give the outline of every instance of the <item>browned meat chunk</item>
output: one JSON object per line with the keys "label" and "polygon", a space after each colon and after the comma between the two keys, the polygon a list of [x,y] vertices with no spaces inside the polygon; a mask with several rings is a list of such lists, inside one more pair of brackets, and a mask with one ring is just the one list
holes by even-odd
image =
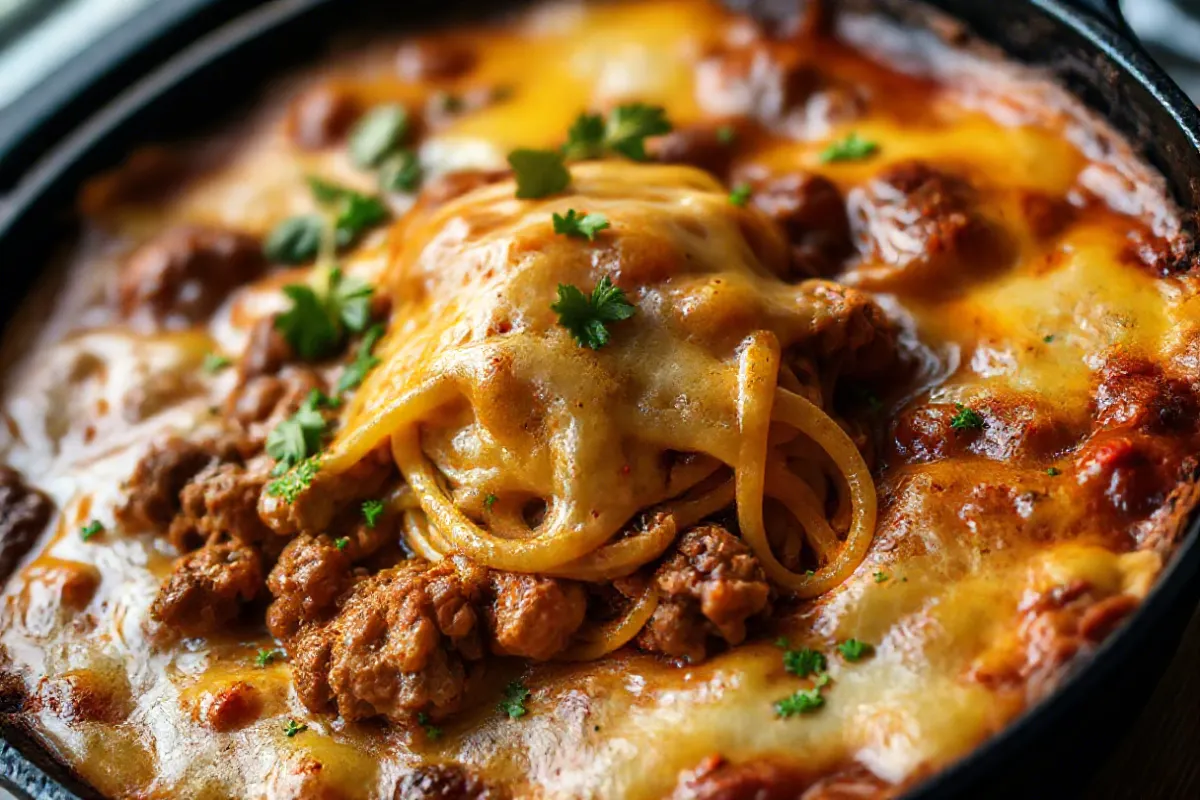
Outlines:
{"label": "browned meat chunk", "polygon": [[348,91],[334,85],[320,85],[307,90],[294,99],[289,107],[286,125],[288,136],[295,145],[306,150],[317,150],[333,146],[342,140],[359,115],[361,110],[357,101]]}
{"label": "browned meat chunk", "polygon": [[213,730],[226,732],[242,728],[257,720],[262,711],[263,699],[260,690],[245,681],[237,681],[211,692],[206,692],[201,701],[194,710],[194,716]]}
{"label": "browned meat chunk", "polygon": [[180,558],[152,604],[151,617],[169,628],[186,636],[202,635],[211,632],[236,619],[243,605],[255,599],[264,583],[263,570],[259,553],[254,549],[236,541],[209,545]]}
{"label": "browned meat chunk", "polygon": [[[675,164],[685,164],[697,167],[724,179],[728,173],[736,150],[733,140],[722,135],[723,126],[705,123],[677,128],[666,135],[651,142],[651,149],[655,157],[661,162]],[[726,127],[732,137],[734,128]]]}
{"label": "browned meat chunk", "polygon": [[475,60],[474,52],[448,41],[425,40],[408,42],[399,48],[396,58],[396,70],[400,77],[406,81],[419,82],[434,80],[447,80],[460,77],[473,67]]}
{"label": "browned meat chunk", "polygon": [[184,488],[179,496],[180,508],[170,525],[169,538],[179,551],[183,552],[195,548],[217,534],[247,543],[256,543],[267,537],[270,532],[257,516],[258,495],[269,478],[264,472],[249,470],[240,464],[228,463],[212,463],[195,476]]}
{"label": "browned meat chunk", "polygon": [[330,624],[304,630],[291,647],[297,693],[312,711],[323,711],[330,700],[345,719],[355,720],[378,716],[401,721],[423,710],[436,717],[454,710],[461,701],[467,680],[467,662],[482,658],[483,647],[480,622],[476,609],[486,583],[486,571],[461,560],[435,563],[412,561],[379,573],[359,583]]}
{"label": "browned meat chunk", "polygon": [[488,784],[481,778],[457,764],[435,764],[421,766],[402,777],[393,796],[395,800],[503,800],[507,795]]}
{"label": "browned meat chunk", "polygon": [[1185,381],[1165,375],[1159,365],[1117,353],[1109,357],[1097,374],[1093,397],[1094,421],[1097,429],[1129,428],[1150,432],[1167,432],[1196,427],[1198,404],[1196,395]]}
{"label": "browned meat chunk", "polygon": [[565,649],[573,635],[583,623],[587,609],[587,598],[581,586],[570,581],[504,572],[491,572],[491,583],[494,599],[487,609],[492,651],[500,655],[520,656],[538,660],[549,660]]}
{"label": "browned meat chunk", "polygon": [[705,659],[708,639],[716,636],[731,644],[737,644],[745,640],[747,619],[769,610],[770,589],[764,572],[748,546],[718,525],[705,525],[690,530],[676,543],[675,550],[655,573],[653,584],[660,596],[659,607],[638,637],[638,644],[644,649],[695,662]]}
{"label": "browned meat chunk", "polygon": [[0,581],[6,579],[32,546],[47,524],[54,509],[50,500],[40,491],[26,484],[20,472],[5,465],[0,465]]}
{"label": "browned meat chunk", "polygon": [[820,361],[836,360],[840,375],[856,378],[876,377],[893,371],[899,363],[898,332],[879,305],[865,293],[830,282],[812,281],[806,285],[806,297],[812,308],[812,318],[807,337],[799,344],[803,353]]}
{"label": "browned meat chunk", "polygon": [[862,285],[871,288],[917,290],[933,294],[949,292],[967,282],[984,278],[1009,261],[1014,247],[1005,232],[979,212],[975,190],[961,178],[942,172],[922,162],[910,161],[888,167],[864,186],[852,190],[848,199],[851,225],[860,251],[866,263],[856,276]]}
{"label": "browned meat chunk", "polygon": [[138,462],[127,486],[128,496],[125,503],[116,512],[117,521],[127,528],[136,529],[166,530],[182,507],[180,495],[190,480],[217,457],[211,446],[200,443],[190,442],[178,437],[172,437],[154,445]]}
{"label": "browned meat chunk", "polygon": [[327,536],[301,535],[288,543],[268,578],[268,588],[275,599],[267,611],[267,625],[273,636],[282,639],[291,638],[304,623],[325,620],[335,609],[335,602],[350,586],[352,581],[350,556]]}
{"label": "browned meat chunk", "polygon": [[198,226],[183,226],[173,228],[144,244],[132,253],[121,270],[118,289],[120,311],[125,318],[143,321],[153,327],[185,328],[207,319],[233,289],[259,276],[266,267],[259,243],[255,238],[237,232]]}
{"label": "browned meat chunk", "polygon": [[277,534],[289,536],[302,531],[313,532],[329,530],[338,512],[354,501],[379,498],[396,475],[395,463],[386,444],[340,474],[318,472],[311,484],[300,492],[293,502],[288,503],[265,492],[261,493],[258,507],[260,518]]}
{"label": "browned meat chunk", "polygon": [[792,275],[797,278],[827,276],[839,271],[841,264],[853,251],[845,204],[836,186],[822,176],[803,172],[797,172],[769,178],[751,180],[751,202],[760,210],[779,223],[785,231],[792,248]]}

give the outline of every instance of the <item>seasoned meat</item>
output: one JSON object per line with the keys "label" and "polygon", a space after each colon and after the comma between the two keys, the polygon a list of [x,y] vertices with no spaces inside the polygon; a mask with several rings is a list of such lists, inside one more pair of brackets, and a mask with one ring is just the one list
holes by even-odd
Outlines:
{"label": "seasoned meat", "polygon": [[718,525],[705,525],[690,530],[678,541],[673,552],[654,575],[653,585],[660,595],[659,607],[638,637],[637,643],[644,649],[695,662],[705,659],[707,642],[710,637],[718,637],[730,644],[738,644],[746,638],[746,620],[769,609],[770,589],[764,572],[748,546]]}
{"label": "seasoned meat", "polygon": [[503,800],[507,794],[486,783],[483,779],[458,764],[432,764],[418,767],[401,778],[392,800]]}
{"label": "seasoned meat", "polygon": [[5,581],[45,528],[54,510],[53,504],[43,493],[27,484],[20,472],[6,465],[0,465],[0,581]]}
{"label": "seasoned meat", "polygon": [[352,584],[350,556],[327,536],[300,535],[289,542],[268,577],[268,588],[275,599],[267,611],[267,625],[273,636],[282,639],[290,638],[303,624],[322,620],[335,610],[335,602]]}
{"label": "seasoned meat", "polygon": [[120,311],[125,318],[143,322],[151,327],[175,329],[188,327],[207,319],[233,289],[259,276],[266,269],[258,239],[238,232],[200,226],[180,226],[168,230],[138,248],[129,256],[120,273],[118,290]]}
{"label": "seasoned meat", "polygon": [[264,579],[261,558],[257,550],[239,542],[234,541],[223,543],[211,543],[178,559],[171,574],[161,587],[151,607],[151,617],[169,629],[187,636],[201,635],[215,631],[238,616],[242,606],[258,597]]}
{"label": "seasoned meat", "polygon": [[354,501],[378,498],[395,478],[396,467],[386,443],[341,474],[318,472],[311,484],[300,492],[293,502],[288,503],[265,492],[259,496],[259,517],[277,534],[289,536],[302,531],[315,532],[328,530],[337,513]]}
{"label": "seasoned meat", "polygon": [[296,146],[305,150],[319,150],[339,144],[361,112],[360,104],[348,91],[334,84],[324,84],[307,89],[291,102],[286,121],[286,130],[289,137]]}
{"label": "seasoned meat", "polygon": [[215,731],[226,732],[242,728],[254,722],[261,715],[263,704],[262,692],[253,685],[244,681],[237,681],[206,693],[194,711],[194,716]]}
{"label": "seasoned meat", "polygon": [[212,446],[187,440],[174,436],[151,446],[149,450],[138,462],[127,484],[128,499],[116,512],[117,521],[124,527],[134,529],[166,530],[182,507],[181,493],[190,480],[218,457]]}
{"label": "seasoned meat", "polygon": [[779,223],[785,231],[792,249],[792,275],[796,278],[828,276],[840,270],[842,262],[854,251],[850,236],[850,226],[842,196],[834,184],[822,176],[804,172],[794,172],[778,176],[748,180],[752,189],[751,202],[760,210]]}
{"label": "seasoned meat", "polygon": [[198,546],[213,536],[222,535],[247,543],[260,542],[271,533],[257,516],[258,497],[269,477],[264,471],[249,469],[239,464],[229,463],[211,463],[193,478],[180,493],[180,509],[170,524],[169,538],[179,551],[184,552]]}
{"label": "seasoned meat", "polygon": [[805,792],[807,784],[802,775],[766,760],[756,760],[734,765],[718,755],[705,757],[695,769],[682,773],[675,789],[667,800],[800,800],[809,796]]}
{"label": "seasoned meat", "polygon": [[487,580],[487,572],[463,560],[449,560],[433,564],[413,560],[360,581],[332,622],[304,630],[291,646],[297,693],[312,711],[323,711],[329,699],[345,719],[355,720],[378,716],[401,721],[422,710],[436,717],[454,710],[462,698],[467,679],[467,662],[482,658],[483,648],[480,621],[476,610]]}
{"label": "seasoned meat", "polygon": [[446,41],[409,41],[400,46],[396,56],[396,72],[403,80],[414,82],[433,80],[446,80],[460,77],[473,67],[475,60],[474,53],[461,45]]}
{"label": "seasoned meat", "polygon": [[728,173],[736,150],[733,141],[720,135],[724,126],[708,123],[680,127],[651,142],[651,153],[661,162],[673,164],[685,164],[697,167],[724,179]]}
{"label": "seasoned meat", "polygon": [[980,213],[976,193],[965,180],[915,160],[889,166],[864,186],[851,190],[848,199],[850,220],[858,248],[866,263],[856,276],[864,287],[889,290],[900,289],[930,293],[949,292],[969,282],[984,278],[1009,261],[1014,249],[1008,235]]}
{"label": "seasoned meat", "polygon": [[1094,424],[1097,429],[1127,428],[1157,433],[1195,428],[1199,403],[1195,393],[1185,381],[1165,375],[1162,368],[1147,361],[1116,353],[1109,356],[1095,376],[1095,386],[1092,393]]}
{"label": "seasoned meat", "polygon": [[837,362],[839,374],[847,377],[866,378],[887,374],[895,370],[900,360],[897,342],[898,332],[879,305],[865,293],[830,282],[813,281],[806,284],[806,299],[812,304],[813,314],[807,338],[802,344],[802,349],[817,360]]}
{"label": "seasoned meat", "polygon": [[492,650],[499,655],[521,656],[537,660],[549,660],[565,649],[572,636],[582,624],[587,610],[587,598],[581,586],[571,581],[521,574],[493,571],[489,577],[494,598],[486,609]]}
{"label": "seasoned meat", "polygon": [[277,374],[289,362],[295,359],[295,353],[282,333],[276,328],[276,316],[267,316],[256,321],[251,330],[244,350],[237,364],[239,383],[244,383],[257,376]]}

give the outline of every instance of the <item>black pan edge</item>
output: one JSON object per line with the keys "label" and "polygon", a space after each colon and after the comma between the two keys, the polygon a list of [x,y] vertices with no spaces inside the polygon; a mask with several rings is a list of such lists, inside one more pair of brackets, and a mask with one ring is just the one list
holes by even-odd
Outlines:
{"label": "black pan edge", "polygon": [[[957,763],[929,779],[906,796],[912,800],[993,795],[981,782],[1020,768],[1029,755],[1029,743],[1046,738],[1047,732],[1095,727],[1082,712],[1103,688],[1119,683],[1143,702],[1167,661],[1200,594],[1200,520],[1194,513],[1173,559],[1134,616],[1099,648],[1087,665],[1050,696]],[[208,68],[283,26],[332,5],[332,0],[274,0],[208,35],[141,80],[61,142],[27,174],[0,211],[0,252],[34,252],[45,243],[29,232],[51,219],[61,220],[61,209],[69,206],[74,186],[102,162],[115,160],[100,145],[127,133],[130,121]],[[1200,113],[1167,76],[1134,44],[1096,18],[1059,0],[1029,0],[1030,13],[1039,14],[1090,48],[1090,54],[1110,69],[1109,84],[1144,95],[1152,105],[1132,111],[1168,116],[1173,124],[1169,143],[1145,141],[1145,119],[1136,115],[1125,117],[1107,101],[1117,96],[1099,91],[1100,104],[1087,102],[1144,150],[1150,162],[1166,175],[1185,214],[1194,218],[1200,208]],[[70,793],[50,794],[55,784],[35,767],[7,767],[9,747],[0,748],[0,782],[32,796],[72,797]],[[988,21],[1019,4],[975,4],[962,0],[933,0],[933,4],[953,13],[988,40]],[[35,278],[34,269],[13,276],[12,262],[0,266],[13,285],[13,303]],[[1019,796],[1048,797],[1051,792],[1035,790]],[[13,743],[28,753],[29,744]]]}

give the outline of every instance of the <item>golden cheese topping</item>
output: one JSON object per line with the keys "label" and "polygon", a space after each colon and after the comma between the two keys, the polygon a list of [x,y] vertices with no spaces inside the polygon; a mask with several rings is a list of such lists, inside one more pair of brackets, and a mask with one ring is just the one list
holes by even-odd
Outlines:
{"label": "golden cheese topping", "polygon": [[[812,797],[894,795],[960,758],[1048,694],[1136,608],[1170,558],[1194,501],[1200,347],[1194,256],[1160,180],[1057,89],[1013,67],[925,40],[922,63],[894,60],[886,44],[926,36],[858,15],[783,23],[744,19],[707,0],[547,4],[497,24],[369,44],[274,86],[250,118],[173,150],[143,150],[80,193],[86,231],[6,335],[0,563],[7,570],[0,640],[0,692],[6,721],[105,796],[655,798],[806,788]],[[517,150],[538,150],[569,178],[526,198]],[[635,108],[670,122],[625,149],[618,122]],[[580,115],[597,115],[592,139],[582,136]],[[598,214],[589,231],[564,222]]]}

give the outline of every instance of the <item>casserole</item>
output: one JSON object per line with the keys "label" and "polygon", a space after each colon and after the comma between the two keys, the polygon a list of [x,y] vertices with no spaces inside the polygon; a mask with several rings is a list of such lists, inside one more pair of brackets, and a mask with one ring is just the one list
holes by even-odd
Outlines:
{"label": "casserole", "polygon": [[[1187,164],[1187,159],[1195,157],[1194,148],[1189,140],[1189,132],[1175,127],[1167,126],[1156,131],[1155,144],[1160,148],[1156,154],[1168,176],[1177,175]],[[1154,116],[1146,112],[1145,107],[1127,103],[1114,103],[1114,107],[1120,112],[1114,121],[1123,129],[1130,124],[1146,127],[1153,125],[1156,121]],[[1098,88],[1105,90],[1108,98],[1120,96],[1121,92],[1129,91],[1134,96],[1140,88],[1136,85],[1126,85],[1119,82],[1102,84]],[[14,205],[16,209],[15,215],[28,213],[29,205],[23,205],[22,201],[32,196],[29,189],[19,190]],[[1173,568],[1178,572],[1182,563],[1186,566],[1189,550],[1186,544],[1181,550]],[[1171,586],[1172,577],[1166,577],[1157,590],[1160,594],[1152,595],[1148,603],[1153,603],[1153,598],[1161,595],[1165,587]],[[1189,198],[1184,189],[1181,199],[1186,209],[1194,207],[1194,198]],[[995,24],[999,26],[1016,24],[1015,16],[1003,17]],[[986,20],[978,19],[973,21],[976,27],[987,33]],[[1020,33],[1025,36],[1030,36],[1032,28],[1023,28]],[[1146,627],[1135,623],[1130,630]],[[47,202],[46,195],[42,195],[39,202]],[[904,8],[896,8],[896,13],[904,13]],[[1096,664],[1102,664],[1104,656],[1100,656]],[[1070,82],[1072,75],[1068,74],[1064,77]],[[1016,39],[1018,32],[1010,31]],[[1029,38],[1024,41],[1029,46]],[[48,174],[44,169],[41,175]],[[1194,188],[1190,183],[1187,188]],[[19,230],[13,226],[12,231]],[[1184,224],[1188,223],[1185,217]]]}

